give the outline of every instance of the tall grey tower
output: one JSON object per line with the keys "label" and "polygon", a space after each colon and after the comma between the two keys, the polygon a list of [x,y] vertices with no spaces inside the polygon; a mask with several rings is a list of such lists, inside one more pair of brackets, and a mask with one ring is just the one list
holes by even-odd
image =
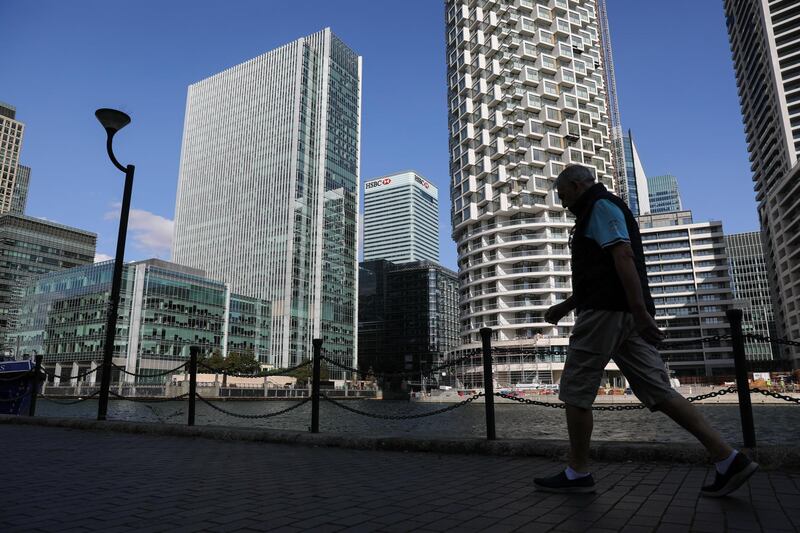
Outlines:
{"label": "tall grey tower", "polygon": [[13,106],[0,102],[0,214],[12,211],[17,184],[18,174],[23,173],[26,180],[25,189],[25,195],[27,195],[27,180],[29,176],[30,168],[20,166],[20,155],[25,127],[23,123],[16,120],[16,110]]}
{"label": "tall grey tower", "polygon": [[[778,335],[800,340],[800,244],[800,204],[794,200],[800,196],[800,89],[800,54],[796,53],[800,45],[800,7],[796,1],[776,0],[724,0],[724,6],[754,183],[771,294],[774,306]],[[794,358],[796,364],[800,364],[800,347],[783,346],[781,356]]]}
{"label": "tall grey tower", "polygon": [[409,171],[380,177],[366,182],[364,188],[364,235],[363,239],[364,261],[383,259],[396,263],[403,263],[421,260],[439,262],[439,232],[438,189],[426,179],[413,171]]}
{"label": "tall grey tower", "polygon": [[460,283],[462,342],[478,342],[480,327],[494,327],[497,345],[525,349],[542,342],[565,347],[574,317],[568,317],[556,328],[544,321],[544,310],[571,294],[568,236],[573,219],[561,205],[552,187],[554,178],[571,162],[588,166],[600,181],[613,190],[614,174],[600,32],[595,0],[506,1],[496,0],[447,0],[446,7],[451,190],[453,239],[457,242]]}
{"label": "tall grey tower", "polygon": [[230,283],[232,291],[271,302],[271,363],[280,366],[293,365],[310,356],[311,338],[324,338],[326,353],[349,365],[355,364],[357,285],[357,212],[359,189],[361,89],[361,58],[326,28],[189,86],[176,205],[175,228],[172,256],[175,262],[204,270],[210,278]]}

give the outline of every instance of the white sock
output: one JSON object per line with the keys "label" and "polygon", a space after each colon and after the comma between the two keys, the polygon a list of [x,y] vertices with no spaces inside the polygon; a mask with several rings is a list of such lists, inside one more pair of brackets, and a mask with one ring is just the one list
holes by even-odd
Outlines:
{"label": "white sock", "polygon": [[734,449],[729,456],[729,457],[721,461],[715,463],[717,472],[718,472],[723,476],[727,471],[734,459],[738,452],[738,451]]}
{"label": "white sock", "polygon": [[565,470],[566,477],[570,480],[574,480],[589,476],[591,474],[588,472],[584,473],[578,472],[568,466]]}

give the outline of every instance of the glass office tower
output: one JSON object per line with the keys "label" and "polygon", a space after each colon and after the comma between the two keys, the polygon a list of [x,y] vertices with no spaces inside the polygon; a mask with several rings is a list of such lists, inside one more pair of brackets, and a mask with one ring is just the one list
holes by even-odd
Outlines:
{"label": "glass office tower", "polygon": [[409,171],[380,177],[366,182],[364,186],[364,234],[363,239],[364,261],[384,259],[397,263],[403,263],[421,260],[439,262],[439,230],[438,189],[426,179],[415,172]]}
{"label": "glass office tower", "polygon": [[177,197],[173,261],[204,270],[208,276],[230,284],[235,292],[270,302],[272,312],[270,362],[278,366],[291,366],[310,356],[311,340],[320,336],[325,342],[325,353],[351,366],[355,364],[357,285],[357,212],[359,189],[361,59],[327,28],[235,66],[189,86]]}

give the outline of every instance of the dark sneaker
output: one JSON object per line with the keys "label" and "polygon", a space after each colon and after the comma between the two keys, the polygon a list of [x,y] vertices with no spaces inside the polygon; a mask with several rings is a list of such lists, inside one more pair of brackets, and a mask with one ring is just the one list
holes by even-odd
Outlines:
{"label": "dark sneaker", "polygon": [[724,476],[715,470],[715,480],[713,484],[702,487],[701,494],[710,497],[722,497],[736,490],[750,478],[760,466],[751,460],[744,453],[738,452]]}
{"label": "dark sneaker", "polygon": [[591,474],[581,478],[573,480],[568,479],[565,472],[563,471],[554,476],[545,478],[534,478],[534,484],[537,490],[546,492],[567,493],[589,493],[595,491],[595,483]]}

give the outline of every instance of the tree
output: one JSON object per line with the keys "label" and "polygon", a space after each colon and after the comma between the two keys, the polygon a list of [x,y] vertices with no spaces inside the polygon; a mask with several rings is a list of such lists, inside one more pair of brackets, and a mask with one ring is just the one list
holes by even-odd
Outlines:
{"label": "tree", "polygon": [[235,351],[229,352],[227,357],[225,360],[227,364],[227,370],[230,372],[248,374],[252,374],[256,373],[260,370],[260,366],[254,354],[250,349],[245,351]]}
{"label": "tree", "polygon": [[227,363],[226,359],[222,357],[221,350],[217,348],[215,348],[210,356],[202,353],[198,361],[198,371],[202,372],[202,371],[223,372],[227,370]]}
{"label": "tree", "polygon": [[[313,375],[313,364],[309,363],[301,367],[285,373],[285,375],[297,378],[297,386],[307,386],[312,381]],[[327,366],[321,366],[320,371],[320,381],[327,381],[330,376]]]}

